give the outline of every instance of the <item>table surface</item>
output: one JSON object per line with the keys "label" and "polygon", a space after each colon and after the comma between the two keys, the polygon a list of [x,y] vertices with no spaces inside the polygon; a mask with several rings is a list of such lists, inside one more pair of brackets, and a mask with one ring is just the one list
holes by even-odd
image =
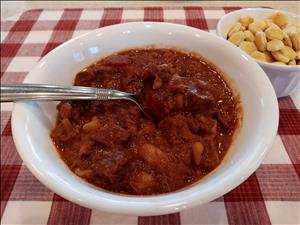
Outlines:
{"label": "table surface", "polygon": [[[12,139],[10,121],[12,104],[1,104],[1,215],[2,219],[1,224],[121,224],[131,225],[136,224],[144,225],[149,224],[230,224],[234,225],[245,224],[300,224],[300,103],[298,95],[293,97],[286,97],[279,100],[280,112],[280,120],[278,133],[272,148],[257,171],[253,174],[242,184],[222,197],[205,204],[173,214],[159,216],[145,217],[127,216],[91,210],[72,203],[55,194],[38,182],[23,164],[17,153]],[[214,33],[217,20],[223,15],[240,7],[200,7],[196,6],[178,7],[167,6],[169,7],[153,7],[141,8],[137,7],[117,8],[82,9],[46,10],[40,9],[30,10],[1,21],[1,83],[21,83],[29,70],[35,66],[39,59],[54,48],[69,39],[99,27],[123,22],[149,20],[154,21],[163,21],[184,24],[209,31]]]}
{"label": "table surface", "polygon": [[[1,19],[5,19],[8,17],[27,10],[36,8],[51,9],[76,8],[91,8],[91,9],[103,7],[124,7],[124,8],[136,6],[142,7],[153,6],[205,6],[203,7],[212,6],[229,6],[250,7],[254,7],[261,6],[262,2],[260,1],[231,1],[225,0],[227,1],[16,1],[1,1]],[[271,7],[275,9],[279,9],[295,13],[300,15],[300,2],[292,1],[263,1],[263,6]]]}

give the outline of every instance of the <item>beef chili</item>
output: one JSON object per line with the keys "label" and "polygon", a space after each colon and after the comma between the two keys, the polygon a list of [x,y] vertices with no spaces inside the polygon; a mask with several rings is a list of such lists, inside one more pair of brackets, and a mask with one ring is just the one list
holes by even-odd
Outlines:
{"label": "beef chili", "polygon": [[197,181],[217,167],[226,153],[232,141],[234,133],[238,126],[241,115],[238,98],[233,92],[221,73],[212,65],[197,55],[170,49],[133,49],[111,55],[89,66],[77,74],[75,80],[75,85],[114,89],[138,94],[140,103],[154,119],[148,120],[134,103],[119,100],[109,101],[63,101],[57,107],[58,112],[57,123],[51,134],[53,140],[62,158],[74,173],[91,183],[106,190],[119,193],[137,195],[149,195],[165,193],[180,189]]}

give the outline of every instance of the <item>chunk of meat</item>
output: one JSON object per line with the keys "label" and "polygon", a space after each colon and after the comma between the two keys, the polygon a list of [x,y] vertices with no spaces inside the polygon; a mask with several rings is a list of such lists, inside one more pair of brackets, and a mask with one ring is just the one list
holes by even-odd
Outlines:
{"label": "chunk of meat", "polygon": [[153,84],[153,89],[158,89],[162,86],[163,82],[161,78],[157,75],[156,74]]}
{"label": "chunk of meat", "polygon": [[228,131],[233,130],[235,126],[235,124],[233,127],[233,123],[234,125],[235,123],[233,120],[232,115],[231,115],[227,112],[223,110],[218,110],[216,114],[217,115],[217,119],[221,124],[224,129]]}
{"label": "chunk of meat", "polygon": [[125,66],[131,63],[131,61],[129,57],[128,56],[120,55],[112,55],[110,56],[104,60],[104,62],[106,65],[113,66]]}
{"label": "chunk of meat", "polygon": [[[151,144],[147,143],[145,143],[139,147],[138,152],[141,158],[148,164],[153,168],[154,168],[162,173],[167,174],[169,176],[174,178],[183,176],[186,172],[186,167],[183,162],[179,161],[177,161],[175,157],[168,154],[164,152],[157,147]],[[176,167],[176,170],[173,169]]]}
{"label": "chunk of meat", "polygon": [[59,115],[62,119],[70,118],[72,113],[72,107],[70,103],[66,102],[61,102],[57,107]]}
{"label": "chunk of meat", "polygon": [[115,117],[115,118],[120,125],[131,135],[135,135],[137,131],[139,123],[140,110],[135,104],[131,103],[129,104],[132,104],[127,106],[129,107],[122,109],[123,108],[117,109],[117,114]]}
{"label": "chunk of meat", "polygon": [[196,124],[198,125],[197,128],[198,131],[199,129],[209,134],[216,134],[217,130],[217,121],[208,116],[200,115],[202,114],[197,114],[195,117]]}
{"label": "chunk of meat", "polygon": [[144,134],[149,134],[154,133],[156,129],[154,124],[153,123],[149,121],[146,121],[141,124],[139,133]]}
{"label": "chunk of meat", "polygon": [[[199,80],[185,77],[181,77],[177,75],[173,75],[170,79],[162,78],[161,74],[154,76],[154,80],[147,78],[144,82],[145,84],[141,101],[142,105],[155,116],[159,119],[161,119],[173,112],[180,111],[184,106],[186,111],[193,112],[197,112],[206,111],[213,107],[213,97],[205,83],[199,82]],[[165,88],[160,88],[163,86]]]}
{"label": "chunk of meat", "polygon": [[175,115],[164,118],[159,124],[159,128],[164,131],[164,134],[170,144],[175,145],[181,144],[187,142],[193,142],[199,139],[199,138],[200,137],[193,133],[189,125],[186,115],[179,114],[175,114]]}
{"label": "chunk of meat", "polygon": [[83,130],[83,131],[91,133],[97,131],[99,129],[100,129],[101,124],[100,123],[99,119],[97,117],[93,117],[91,121],[84,124],[82,128]]}
{"label": "chunk of meat", "polygon": [[193,160],[192,159],[192,150],[191,146],[184,143],[185,144],[176,145],[176,151],[178,155],[178,159],[186,165],[186,166],[191,167],[192,165]]}
{"label": "chunk of meat", "polygon": [[148,143],[144,143],[146,144],[141,145],[139,149],[138,150],[140,157],[143,159],[152,166],[160,168],[166,161],[168,161],[167,155],[160,150],[160,149],[153,145]]}
{"label": "chunk of meat", "polygon": [[75,130],[69,119],[63,119],[54,129],[52,133],[52,138],[59,141],[67,141],[76,135]]}
{"label": "chunk of meat", "polygon": [[147,193],[147,188],[149,193],[150,190],[151,192],[151,187],[152,189],[155,185],[156,184],[155,179],[152,175],[143,171],[139,171],[141,172],[136,172],[131,175],[130,182],[129,182],[131,187],[138,193]]}
{"label": "chunk of meat", "polygon": [[180,109],[184,107],[185,105],[185,96],[182,94],[177,94],[175,97],[176,107]]}
{"label": "chunk of meat", "polygon": [[122,168],[128,161],[129,160],[125,152],[117,150],[115,151],[111,151],[103,150],[105,151],[101,151],[98,155],[93,158],[93,168],[94,172],[110,180],[111,181],[115,181],[113,180],[117,179],[117,175],[118,171],[122,169]]}
{"label": "chunk of meat", "polygon": [[149,91],[145,94],[144,99],[141,101],[144,108],[154,116],[160,119],[164,118],[167,114],[168,115],[173,107],[170,107],[169,101],[165,99],[164,100],[163,94],[164,90],[159,89],[161,90],[161,92]]}
{"label": "chunk of meat", "polygon": [[[142,76],[138,73],[143,73],[140,71],[138,71],[136,67],[132,68],[129,73],[129,70],[127,74],[122,74],[122,76],[120,76],[122,90],[126,90],[128,92],[137,94],[141,93],[141,92],[143,88],[143,84],[140,80],[139,76]],[[127,70],[131,68],[130,66],[126,66],[126,68]]]}
{"label": "chunk of meat", "polygon": [[218,151],[216,145],[212,139],[207,139],[209,140],[205,140],[205,148],[202,154],[201,163],[200,161],[200,166],[208,171],[209,171],[213,170],[211,169],[216,167],[220,164],[220,160],[222,159],[219,158]]}
{"label": "chunk of meat", "polygon": [[84,70],[80,72],[76,75],[75,81],[75,85],[82,86],[89,86],[89,83],[95,78],[95,74],[92,71],[88,70]]}
{"label": "chunk of meat", "polygon": [[206,111],[210,108],[212,107],[214,98],[212,94],[210,92],[208,85],[204,82],[202,82],[195,78],[186,77],[182,77],[178,75],[174,75],[171,79],[169,83],[168,88],[172,93],[180,93],[185,95],[185,103],[188,110],[193,111]]}
{"label": "chunk of meat", "polygon": [[81,158],[82,156],[90,154],[92,149],[93,143],[92,141],[83,141],[80,143],[79,154]]}
{"label": "chunk of meat", "polygon": [[155,78],[158,77],[163,81],[161,82],[168,82],[174,74],[175,71],[174,70],[170,64],[164,64],[158,65],[154,64],[149,64],[144,72],[144,79],[151,77]]}
{"label": "chunk of meat", "polygon": [[[100,78],[99,76],[107,74],[111,74],[111,73],[115,72],[116,67],[115,69],[114,67],[107,65],[97,65],[93,67],[93,72],[96,76],[97,74],[97,80],[105,80],[103,79],[98,79]],[[107,77],[102,77],[105,78]]]}
{"label": "chunk of meat", "polygon": [[115,124],[106,124],[99,129],[97,129],[97,132],[91,134],[91,139],[104,145],[108,147],[112,147],[116,145],[117,144],[124,142],[130,137],[130,133],[122,127]]}
{"label": "chunk of meat", "polygon": [[187,97],[186,103],[187,101],[187,107],[189,111],[194,112],[200,112],[207,111],[211,108],[212,108],[214,104],[212,95],[207,92],[203,91],[199,91],[199,88],[197,91],[191,90],[191,91],[187,93]]}

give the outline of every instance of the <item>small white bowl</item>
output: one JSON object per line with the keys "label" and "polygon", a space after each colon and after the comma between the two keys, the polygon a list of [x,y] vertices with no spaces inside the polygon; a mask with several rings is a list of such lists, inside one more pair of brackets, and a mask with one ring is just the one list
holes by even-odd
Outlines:
{"label": "small white bowl", "polygon": [[44,57],[25,79],[25,83],[38,83],[71,85],[77,72],[106,55],[130,48],[154,45],[164,47],[175,47],[200,54],[216,65],[233,81],[234,85],[240,92],[244,113],[241,130],[228,152],[221,165],[203,179],[193,185],[181,190],[166,194],[146,197],[122,195],[105,191],[86,182],[72,173],[59,156],[50,138],[49,134],[55,123],[56,117],[56,102],[19,102],[15,104],[12,116],[12,126],[13,136],[18,152],[31,172],[45,185],[50,189],[63,197],[80,205],[91,208],[111,212],[138,215],[154,215],[174,212],[216,199],[236,187],[255,171],[271,146],[277,130],[278,122],[278,106],[275,93],[269,80],[261,68],[249,57],[240,50],[221,38],[207,32],[186,26],[166,23],[142,22],[136,22],[111,26],[95,30],[67,42],[57,48]]}
{"label": "small white bowl", "polygon": [[[300,66],[296,65],[294,66],[290,66],[278,65],[264,62],[257,60],[256,61],[263,69],[268,76],[275,90],[277,97],[283,97],[300,90]],[[218,22],[216,31],[219,36],[226,39],[228,31],[233,24],[242,16],[248,15],[254,18],[259,19],[264,19],[276,12],[280,11],[280,10],[269,9],[265,8],[247,8],[234,11],[223,16]],[[287,15],[290,22],[295,24],[296,21],[300,22],[300,16],[295,14],[284,11],[281,11],[282,12]]]}

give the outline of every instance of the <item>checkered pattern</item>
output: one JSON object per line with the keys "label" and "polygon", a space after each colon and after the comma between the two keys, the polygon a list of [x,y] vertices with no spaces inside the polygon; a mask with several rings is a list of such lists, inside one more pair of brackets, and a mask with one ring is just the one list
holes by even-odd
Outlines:
{"label": "checkered pattern", "polygon": [[[255,224],[300,224],[300,113],[291,98],[287,97],[279,100],[280,108],[280,123],[278,133],[273,147],[258,170],[242,184],[226,195],[209,203],[174,214],[151,217],[139,217],[105,213],[88,209],[72,203],[51,192],[36,180],[23,164],[15,149],[11,135],[10,118],[11,104],[1,104],[1,210],[2,224],[52,224],[56,225],[115,224],[131,225],[178,224],[188,225],[199,224],[230,224],[234,225]],[[125,8],[109,8],[90,10],[79,9],[51,10],[31,10],[9,19],[1,22],[1,83],[21,83],[29,70],[33,68],[40,58],[65,41],[84,33],[97,28],[114,24],[133,21],[161,21],[184,24],[215,33],[215,27],[218,19],[226,13],[238,9],[237,7],[223,8],[214,7],[206,8],[193,6],[194,7],[169,7]]]}

